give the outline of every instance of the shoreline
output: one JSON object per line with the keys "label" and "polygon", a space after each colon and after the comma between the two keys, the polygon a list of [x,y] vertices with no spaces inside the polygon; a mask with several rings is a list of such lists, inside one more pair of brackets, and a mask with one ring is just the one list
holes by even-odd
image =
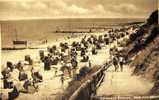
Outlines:
{"label": "shoreline", "polygon": [[[25,47],[21,48],[16,48],[8,47],[6,48],[2,47],[1,50],[1,63],[2,67],[4,65],[6,61],[4,63],[4,58],[5,60],[9,60],[10,59],[6,59],[9,57],[5,57],[5,53],[8,52],[17,52],[17,54],[20,54],[16,51],[22,52],[20,51],[25,51],[26,49],[26,51],[30,50],[30,51],[34,50],[32,51],[39,50],[46,50],[47,48],[48,47],[53,45],[57,45],[57,47],[59,43],[62,42],[66,42],[70,44],[73,41],[80,40],[78,39],[83,38],[81,37],[85,35],[88,36],[93,34],[97,35],[97,34],[99,35],[107,32],[108,30],[107,28],[107,31],[101,31],[103,32],[97,31],[89,33],[85,33],[79,34],[75,37],[73,37],[69,39],[68,38],[69,34],[68,36],[69,33],[68,32],[65,36],[56,38],[56,41],[54,38],[51,42],[51,39],[48,43],[44,44],[34,44],[33,47],[24,48]],[[123,26],[124,24],[124,26],[128,26],[138,24],[135,22],[131,23],[133,24],[127,23],[123,24],[122,26],[122,23],[121,23],[116,26],[115,25],[113,26],[108,26],[113,29],[119,28],[122,28]],[[10,54],[13,55],[15,55],[15,53]],[[24,52],[24,53],[29,54],[29,53]],[[141,24],[144,22],[140,23]],[[18,57],[21,58],[23,57]],[[35,55],[37,56],[39,55]],[[36,58],[38,57],[34,57]],[[24,57],[24,54],[23,55]]]}
{"label": "shoreline", "polygon": [[[111,29],[116,26],[117,27],[122,27],[124,25],[128,25],[141,24],[146,22],[142,21],[136,21],[138,22],[133,22],[123,23],[119,23],[115,25],[116,24],[112,25],[107,25],[107,27],[106,28],[102,27],[101,29]],[[79,35],[84,34],[89,34],[90,32],[90,34],[95,32],[91,32],[87,31],[89,32],[85,31],[87,32],[83,31],[74,31],[76,32],[71,31],[67,31],[63,30],[64,31],[54,31],[56,32],[52,34],[54,34],[58,33],[59,35],[61,33],[72,34],[70,33],[81,34]],[[21,48],[7,47],[2,47],[1,50],[16,50],[29,49],[41,49],[39,48],[34,47],[24,48],[26,47]],[[93,27],[95,28],[88,27],[84,27],[87,29],[91,29],[89,30],[94,29],[99,29],[99,27]],[[76,39],[78,37],[77,35]]]}

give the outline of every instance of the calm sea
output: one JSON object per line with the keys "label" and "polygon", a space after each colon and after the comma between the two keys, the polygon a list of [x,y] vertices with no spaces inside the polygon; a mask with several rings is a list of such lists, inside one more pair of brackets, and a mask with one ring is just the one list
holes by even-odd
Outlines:
{"label": "calm sea", "polygon": [[59,30],[72,30],[81,29],[85,27],[102,26],[112,25],[115,24],[124,23],[135,22],[144,21],[144,19],[119,19],[94,18],[90,18],[92,19],[85,18],[87,19],[82,18],[82,19],[75,18],[73,19],[47,19],[29,20],[4,21],[0,21],[2,34],[1,35],[2,43],[2,47],[11,47],[12,45],[12,41],[16,39],[16,37],[20,40],[36,41],[40,41],[44,39],[53,40],[60,38],[65,35],[70,35],[68,34],[60,34],[56,33],[55,35],[54,31]]}

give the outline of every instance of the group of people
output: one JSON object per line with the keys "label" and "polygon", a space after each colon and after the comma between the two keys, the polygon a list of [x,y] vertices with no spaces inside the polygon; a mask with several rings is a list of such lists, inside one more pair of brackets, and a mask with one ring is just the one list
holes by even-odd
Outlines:
{"label": "group of people", "polygon": [[[60,69],[65,75],[65,71],[67,71],[69,75],[70,78],[75,75],[78,68],[79,61],[82,62],[87,62],[88,64],[89,65],[86,67],[91,67],[90,53],[92,55],[96,55],[98,54],[98,50],[103,49],[101,48],[107,45],[109,45],[108,46],[115,42],[117,42],[117,44],[115,45],[122,46],[122,43],[125,37],[129,36],[138,29],[137,25],[135,25],[133,26],[114,29],[109,30],[106,34],[102,35],[88,35],[90,36],[85,35],[80,41],[74,41],[71,43],[66,42],[64,43],[61,42],[59,45],[53,45],[52,47],[48,47],[47,50],[47,55],[44,55],[44,51],[41,50],[40,53],[40,58],[41,60],[44,64],[44,69],[46,70],[50,70],[52,65],[55,65],[60,64],[62,67]],[[123,70],[123,64],[125,63],[126,57],[121,54],[120,49],[119,51],[117,47],[114,47],[110,48],[110,53],[111,59],[115,68],[115,70],[116,72],[119,68],[119,66],[122,72]],[[55,69],[55,76],[57,72],[57,69]],[[130,32],[130,30],[133,30],[133,32]],[[62,78],[61,78],[62,80],[64,79]],[[123,39],[122,41],[120,40]],[[73,75],[72,74],[73,72]],[[62,76],[63,78],[63,75]]]}
{"label": "group of people", "polygon": [[[60,43],[58,47],[58,45],[53,45],[52,47],[48,47],[46,53],[43,49],[39,51],[40,60],[44,65],[44,70],[47,71],[51,70],[53,64],[54,65],[61,65],[60,69],[63,73],[61,75],[61,83],[63,84],[65,79],[64,75],[68,74],[70,78],[75,77],[77,69],[80,69],[79,65],[79,62],[84,62],[88,63],[88,66],[84,66],[90,68],[92,67],[92,65],[89,54],[93,55],[97,55],[98,54],[98,50],[102,49],[104,46],[109,45],[115,41],[117,41],[117,45],[122,43],[118,40],[122,38],[123,38],[127,35],[130,35],[130,32],[127,31],[133,26],[130,27],[110,30],[108,32],[103,35],[98,35],[100,36],[94,35],[86,36],[86,35],[80,40],[82,41],[74,41],[70,44],[66,42],[64,43]],[[18,77],[19,81],[23,81],[24,82],[23,87],[25,90],[25,92],[29,92],[29,86],[32,86],[36,92],[38,90],[38,86],[39,85],[35,84],[43,81],[43,77],[41,73],[39,71],[35,71],[34,68],[33,60],[30,55],[25,55],[24,60],[28,63],[23,64],[22,62],[18,62],[17,64],[13,64],[13,63],[8,61],[6,65],[6,68],[2,71],[4,88],[13,88],[13,91],[10,92],[9,95],[10,98],[14,98],[18,96],[19,91],[12,80],[10,80],[11,76],[11,74],[14,70],[18,70],[19,74]],[[121,56],[118,49],[114,47],[110,49],[110,53],[111,59],[115,68],[115,71],[117,71],[120,65],[121,71],[123,71],[123,66],[125,58]],[[25,64],[26,65],[30,67],[29,71],[31,72],[31,77],[29,80],[28,76],[25,71],[24,68]],[[54,67],[55,77],[59,69]],[[81,75],[86,74],[86,72],[82,70],[80,74]]]}

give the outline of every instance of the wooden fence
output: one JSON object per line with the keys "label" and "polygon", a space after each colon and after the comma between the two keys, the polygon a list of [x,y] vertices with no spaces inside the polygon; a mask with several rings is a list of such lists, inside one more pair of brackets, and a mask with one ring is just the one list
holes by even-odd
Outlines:
{"label": "wooden fence", "polygon": [[70,100],[90,100],[92,96],[94,96],[96,93],[97,88],[99,87],[103,80],[105,76],[105,75],[104,71],[108,69],[108,68],[111,64],[111,62],[109,62],[104,65],[96,72],[92,75],[92,79],[90,80],[88,80],[81,85],[72,95],[69,99]]}

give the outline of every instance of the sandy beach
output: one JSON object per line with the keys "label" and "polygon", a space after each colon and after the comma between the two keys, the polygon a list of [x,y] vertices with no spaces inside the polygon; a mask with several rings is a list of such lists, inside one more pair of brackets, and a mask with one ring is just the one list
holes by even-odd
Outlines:
{"label": "sandy beach", "polygon": [[[39,45],[36,47],[41,49],[28,49],[20,50],[6,51],[2,51],[2,66],[5,66],[5,64],[7,61],[11,61],[15,63],[16,63],[21,60],[22,61],[24,60],[24,56],[26,55],[30,55],[31,53],[31,58],[32,56],[34,62],[36,62],[32,65],[43,74],[42,75],[44,78],[43,82],[38,84],[40,88],[39,91],[33,94],[27,94],[21,93],[17,100],[27,100],[35,98],[33,99],[36,100],[38,99],[42,100],[50,97],[52,98],[57,97],[55,96],[63,92],[63,88],[61,86],[60,81],[60,77],[54,77],[55,71],[54,69],[55,67],[58,68],[58,74],[60,74],[60,64],[56,65],[53,65],[51,70],[49,71],[44,71],[43,64],[41,63],[36,63],[38,62],[40,58],[39,57],[39,50],[44,50],[45,52],[47,51],[47,47],[50,46],[55,45],[59,45],[60,42],[68,42],[69,44],[73,42],[74,41],[80,41],[84,36],[85,34],[88,38],[91,34],[96,35],[102,35],[108,32],[106,30],[105,32],[95,33],[84,34],[84,35],[76,37],[77,38],[65,39],[61,39],[61,41],[51,42],[43,45]],[[105,47],[104,47],[100,50],[99,50],[97,55],[91,55],[88,51],[89,58],[90,56],[90,61],[92,62],[92,66],[102,66],[106,61],[109,57],[110,56],[106,56],[109,50],[109,47],[107,46]],[[80,62],[81,58],[82,59],[79,55],[78,57],[79,65],[81,67],[77,68],[79,69],[84,66],[88,65],[87,61],[86,63]],[[71,78],[67,77],[69,78],[65,81],[64,88],[68,87],[67,86],[69,81],[71,81]],[[11,90],[3,90],[2,88],[3,93],[4,93]],[[16,83],[21,87],[22,87],[22,83]],[[15,77],[19,77],[17,75],[13,75],[16,76],[12,79],[16,80]],[[79,70],[78,69],[76,73],[78,73]],[[1,83],[2,85],[2,80]],[[29,74],[29,71],[28,72]]]}

